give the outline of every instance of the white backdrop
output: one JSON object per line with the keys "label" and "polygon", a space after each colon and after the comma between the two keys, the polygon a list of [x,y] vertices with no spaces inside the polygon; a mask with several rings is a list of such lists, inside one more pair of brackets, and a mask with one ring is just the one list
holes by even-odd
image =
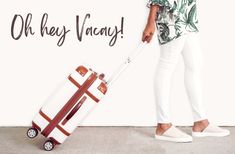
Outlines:
{"label": "white backdrop", "polygon": [[[1,0],[0,13],[0,126],[28,126],[36,112],[39,110],[44,101],[62,80],[77,66],[84,62],[99,72],[104,72],[107,78],[112,72],[128,54],[128,53],[138,45],[146,22],[149,9],[146,6],[146,0],[131,0],[127,1],[123,0],[107,0],[91,1],[73,0],[67,1],[63,0],[37,1],[23,0],[19,1],[13,0],[5,1]],[[203,94],[206,108],[210,121],[216,124],[230,126],[235,124],[235,97],[234,93],[235,81],[234,41],[235,25],[233,14],[230,12],[233,8],[235,2],[230,0],[224,0],[225,7],[211,0],[203,1],[197,1],[198,5],[198,12],[200,24],[201,42],[204,57],[203,82]],[[82,125],[89,126],[152,126],[156,125],[156,115],[153,91],[153,75],[159,54],[158,43],[155,34],[152,42],[146,46],[143,52],[130,66],[114,84],[100,104],[93,113],[89,115]],[[173,123],[177,125],[192,125],[192,117],[190,108],[185,91],[183,80],[183,73],[184,69],[182,57],[174,75],[171,102],[171,107]],[[81,25],[87,12],[92,16],[85,23],[84,28],[91,27],[102,27],[107,26],[113,29],[115,24],[120,31],[121,19],[124,16],[123,34],[118,34],[116,42],[113,46],[109,46],[110,37],[106,36],[88,36],[84,34],[81,42],[77,40],[76,31],[76,15],[78,15],[80,20],[79,24]],[[11,26],[13,18],[15,14],[21,14],[24,19],[28,13],[32,13],[32,19],[30,24],[35,34],[25,37],[24,32],[19,40],[14,40],[11,35]],[[64,43],[61,47],[57,46],[58,37],[47,36],[41,37],[39,29],[42,16],[45,12],[49,14],[47,25],[61,28],[64,26],[71,31],[67,33]],[[16,35],[18,35],[21,20],[17,20],[15,28]]]}

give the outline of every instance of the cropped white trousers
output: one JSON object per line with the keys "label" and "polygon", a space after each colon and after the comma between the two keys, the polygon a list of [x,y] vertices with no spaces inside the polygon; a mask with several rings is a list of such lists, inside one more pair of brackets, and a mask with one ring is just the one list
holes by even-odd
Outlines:
{"label": "cropped white trousers", "polygon": [[172,77],[180,56],[181,54],[183,57],[185,67],[184,76],[184,83],[189,102],[190,102],[194,121],[202,120],[207,118],[205,112],[203,105],[201,86],[201,71],[203,64],[203,59],[202,52],[200,47],[199,38],[199,33],[192,32],[181,36],[163,45],[160,45],[160,54],[158,62],[155,70],[154,81],[154,92],[156,104],[157,116],[157,123],[171,123],[170,110],[170,104],[169,100],[171,88]]}

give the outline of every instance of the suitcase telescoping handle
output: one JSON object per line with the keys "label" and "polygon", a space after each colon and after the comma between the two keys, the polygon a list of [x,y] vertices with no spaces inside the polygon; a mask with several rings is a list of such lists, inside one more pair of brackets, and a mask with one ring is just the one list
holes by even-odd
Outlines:
{"label": "suitcase telescoping handle", "polygon": [[108,87],[110,87],[122,73],[137,56],[143,51],[144,47],[147,43],[146,41],[144,42],[141,41],[137,47],[131,51],[127,58],[126,58],[116,70],[110,77],[107,81],[106,83]]}

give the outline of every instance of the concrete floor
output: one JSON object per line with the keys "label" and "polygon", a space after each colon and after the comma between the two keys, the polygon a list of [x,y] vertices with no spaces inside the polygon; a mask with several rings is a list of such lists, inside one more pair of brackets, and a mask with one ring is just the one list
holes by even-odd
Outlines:
{"label": "concrete floor", "polygon": [[[174,143],[163,141],[158,141],[153,138],[154,133],[155,129],[154,127],[79,127],[63,144],[58,146],[52,151],[49,153],[63,154],[235,154],[235,127],[226,127],[231,131],[231,135],[227,137],[219,138],[213,137],[199,138],[195,138],[192,143]],[[34,139],[30,139],[26,137],[26,132],[28,128],[24,127],[0,127],[0,154],[37,154],[48,153],[42,149],[42,145],[46,139],[41,135]],[[191,131],[191,127],[178,127],[182,130],[188,133]]]}

